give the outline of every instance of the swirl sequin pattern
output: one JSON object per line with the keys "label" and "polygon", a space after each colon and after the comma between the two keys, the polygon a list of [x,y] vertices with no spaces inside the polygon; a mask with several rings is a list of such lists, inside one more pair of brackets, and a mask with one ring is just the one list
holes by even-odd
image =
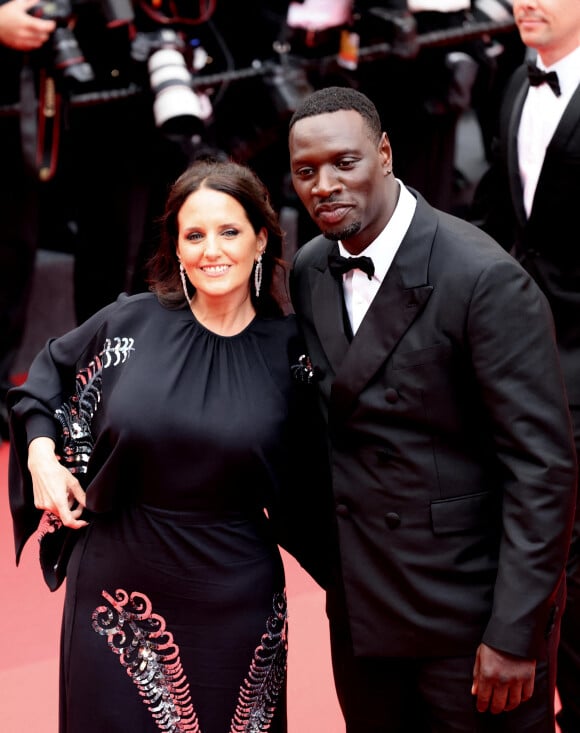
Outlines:
{"label": "swirl sequin pattern", "polygon": [[[106,636],[109,648],[119,656],[119,660],[138,689],[143,702],[147,707],[160,731],[171,733],[202,733],[191,699],[190,688],[181,663],[179,649],[162,616],[154,613],[149,599],[144,594],[117,589],[113,597],[105,591],[101,592],[107,603],[96,608],[92,616],[92,627],[96,633]],[[285,592],[274,595],[272,613],[266,621],[266,631],[262,636],[251,661],[248,674],[241,686],[229,733],[268,733],[285,680],[287,664],[287,605]]]}

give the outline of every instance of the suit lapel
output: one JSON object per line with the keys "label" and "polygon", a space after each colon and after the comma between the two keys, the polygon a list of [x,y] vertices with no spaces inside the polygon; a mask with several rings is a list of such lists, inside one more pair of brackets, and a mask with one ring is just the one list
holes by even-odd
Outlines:
{"label": "suit lapel", "polygon": [[317,305],[313,313],[313,321],[320,341],[332,370],[335,371],[342,362],[349,348],[350,343],[345,332],[343,314],[343,298],[341,290],[341,284],[330,272],[326,265],[323,269],[313,268],[309,271],[310,285],[313,300]]}
{"label": "suit lapel", "polygon": [[519,169],[518,144],[517,137],[524,103],[529,87],[529,83],[526,77],[522,77],[523,81],[516,94],[513,105],[509,121],[508,132],[507,161],[510,191],[515,213],[519,222],[520,226],[524,226],[527,220],[527,215],[525,211],[523,200],[523,191]]}
{"label": "suit lapel", "polygon": [[549,144],[548,150],[553,146],[562,149],[569,143],[570,136],[574,133],[578,125],[580,116],[580,86],[579,84],[564,111],[559,123]]}
{"label": "suit lapel", "polygon": [[331,394],[331,405],[335,416],[348,413],[363,388],[390,356],[400,339],[420,313],[431,295],[433,288],[428,282],[428,267],[437,220],[432,208],[416,193],[418,201],[416,211],[410,227],[380,288],[358,330],[337,371]]}
{"label": "suit lapel", "polygon": [[[529,84],[526,78],[522,76],[522,81],[515,95],[508,126],[508,135],[507,158],[510,188],[513,204],[520,226],[525,226],[528,218],[525,212],[523,201],[523,191],[519,169],[517,138],[524,103],[529,88]],[[568,143],[570,137],[577,127],[580,116],[580,85],[572,96],[550,141],[546,151],[546,157],[555,149],[560,150],[564,149]],[[542,191],[542,172],[545,166],[542,166],[537,186],[537,195]]]}

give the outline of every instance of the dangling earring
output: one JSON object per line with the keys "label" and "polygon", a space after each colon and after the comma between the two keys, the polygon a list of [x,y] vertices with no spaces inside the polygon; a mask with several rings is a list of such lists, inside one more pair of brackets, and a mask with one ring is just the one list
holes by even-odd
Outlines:
{"label": "dangling earring", "polygon": [[256,298],[259,298],[262,281],[263,272],[262,257],[261,253],[255,263],[254,277],[254,281],[256,296]]}
{"label": "dangling earring", "polygon": [[191,297],[188,291],[186,275],[185,269],[182,263],[180,261],[179,268],[179,272],[185,297],[187,302],[190,303]]}

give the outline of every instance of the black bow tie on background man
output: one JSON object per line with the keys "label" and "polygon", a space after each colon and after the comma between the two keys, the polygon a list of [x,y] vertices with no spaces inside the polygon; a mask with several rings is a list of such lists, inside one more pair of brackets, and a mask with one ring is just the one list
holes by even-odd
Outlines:
{"label": "black bow tie on background man", "polygon": [[561,92],[557,73],[553,71],[547,72],[540,69],[533,63],[528,63],[528,75],[529,83],[533,86],[538,86],[544,83],[548,84],[556,96],[560,96]]}
{"label": "black bow tie on background man", "polygon": [[337,278],[341,278],[343,274],[353,269],[359,269],[366,273],[370,281],[374,273],[374,264],[371,258],[366,256],[354,257],[343,257],[338,254],[330,254],[328,258],[328,263],[331,273]]}

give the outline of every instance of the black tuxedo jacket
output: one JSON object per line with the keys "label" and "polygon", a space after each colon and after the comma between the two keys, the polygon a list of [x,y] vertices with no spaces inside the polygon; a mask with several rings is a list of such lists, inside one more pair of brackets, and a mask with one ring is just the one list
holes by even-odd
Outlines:
{"label": "black tuxedo jacket", "polygon": [[[321,402],[329,427],[334,506],[347,615],[356,654],[378,656],[456,655],[471,654],[482,640],[498,649],[524,656],[540,655],[562,605],[563,580],[575,493],[576,463],[565,393],[548,303],[529,275],[507,252],[475,226],[434,209],[414,191],[418,201],[413,221],[372,304],[351,344],[344,333],[341,286],[328,271],[327,256],[337,245],[320,235],[297,251],[291,276],[292,295],[313,365],[319,369]],[[330,587],[326,603],[331,621],[338,610]]]}
{"label": "black tuxedo jacket", "polygon": [[470,219],[489,233],[517,258],[533,277],[547,296],[552,308],[570,404],[580,407],[580,245],[578,239],[578,208],[580,204],[580,85],[575,91],[547,148],[529,219],[524,210],[517,149],[517,136],[523,106],[529,86],[525,67],[520,67],[513,75],[506,90],[501,108],[499,132],[494,147],[494,156],[489,169],[476,188]]}

